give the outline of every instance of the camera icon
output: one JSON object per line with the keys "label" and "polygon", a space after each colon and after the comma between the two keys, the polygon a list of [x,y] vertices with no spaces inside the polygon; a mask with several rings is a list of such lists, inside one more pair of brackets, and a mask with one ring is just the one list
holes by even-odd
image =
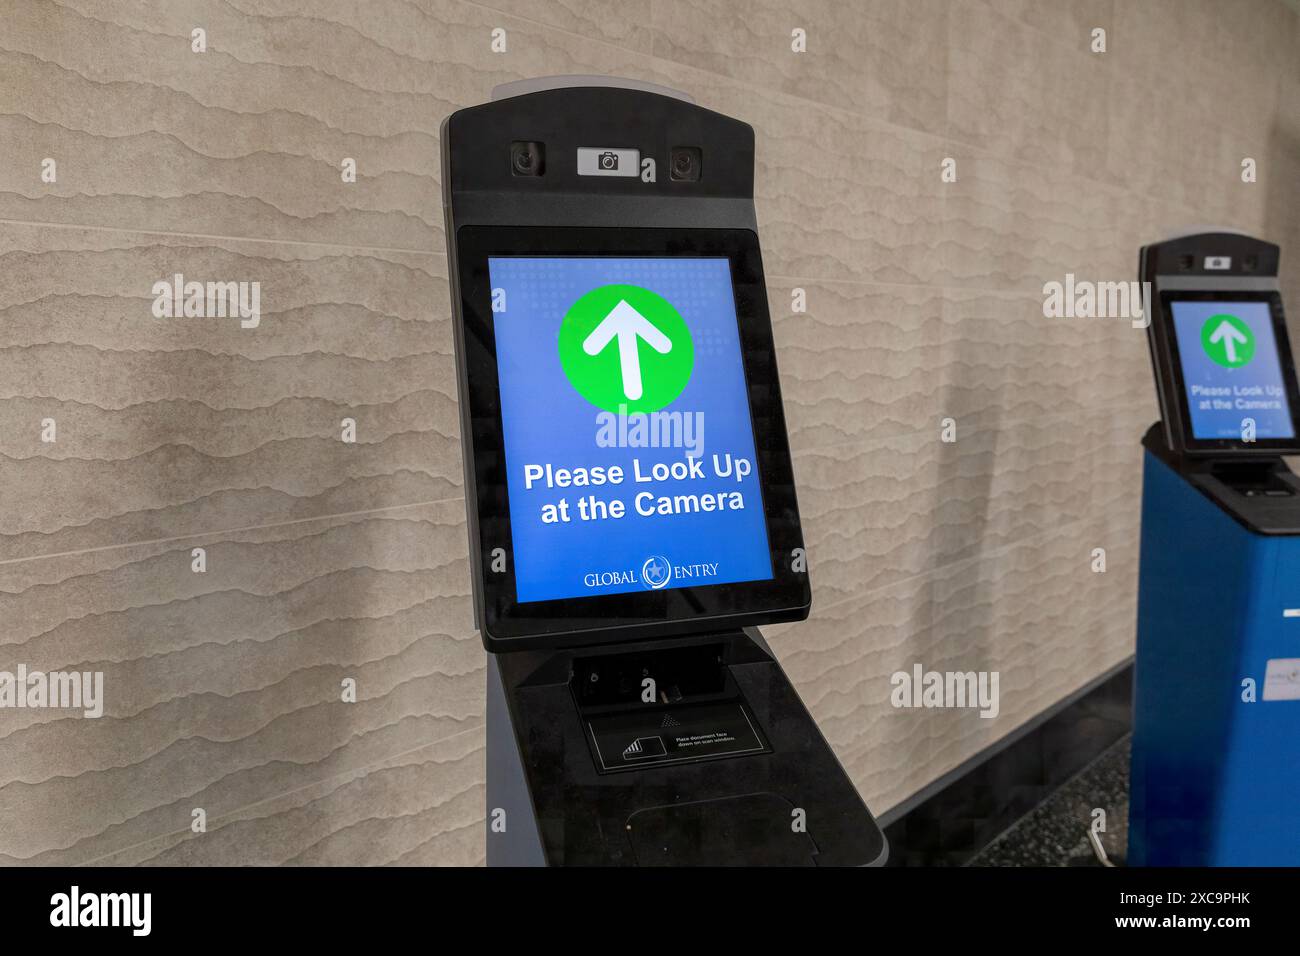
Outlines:
{"label": "camera icon", "polygon": [[612,151],[606,151],[598,154],[598,169],[606,171],[617,171],[619,168],[619,158],[618,154]]}

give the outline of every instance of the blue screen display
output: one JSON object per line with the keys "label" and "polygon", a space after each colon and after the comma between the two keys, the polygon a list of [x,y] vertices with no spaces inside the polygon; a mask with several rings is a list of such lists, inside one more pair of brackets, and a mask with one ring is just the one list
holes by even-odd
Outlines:
{"label": "blue screen display", "polygon": [[1194,439],[1220,439],[1243,440],[1253,426],[1255,439],[1291,439],[1295,434],[1269,303],[1260,301],[1173,301],[1171,305]]}
{"label": "blue screen display", "polygon": [[729,260],[721,258],[501,257],[489,259],[517,599],[519,603],[771,579],[772,571]]}

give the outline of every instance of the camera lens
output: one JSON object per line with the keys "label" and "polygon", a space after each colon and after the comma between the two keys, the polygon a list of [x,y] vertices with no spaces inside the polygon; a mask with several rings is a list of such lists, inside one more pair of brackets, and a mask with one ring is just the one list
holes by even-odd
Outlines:
{"label": "camera lens", "polygon": [[672,179],[678,181],[697,181],[700,177],[700,149],[692,147],[676,147],[671,150],[670,163],[670,174]]}
{"label": "camera lens", "polygon": [[544,171],[544,149],[542,143],[532,142],[514,142],[511,146],[511,165],[513,174],[519,176],[540,176]]}

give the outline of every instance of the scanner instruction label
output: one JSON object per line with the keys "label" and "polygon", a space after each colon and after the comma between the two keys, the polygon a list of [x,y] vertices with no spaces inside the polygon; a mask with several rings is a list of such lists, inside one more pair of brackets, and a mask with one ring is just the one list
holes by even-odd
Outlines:
{"label": "scanner instruction label", "polygon": [[769,749],[760,735],[754,722],[741,703],[686,705],[643,713],[620,714],[588,720],[588,729],[599,769],[603,772],[634,769],[646,765],[673,763],[765,752]]}

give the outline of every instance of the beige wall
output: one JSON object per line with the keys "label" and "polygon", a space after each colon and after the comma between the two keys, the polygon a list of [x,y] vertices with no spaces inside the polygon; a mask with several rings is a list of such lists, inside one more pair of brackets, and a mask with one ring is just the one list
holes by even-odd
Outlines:
{"label": "beige wall", "polygon": [[[1132,279],[1138,245],[1189,222],[1233,225],[1282,243],[1291,301],[1300,303],[1300,216],[1290,192],[1300,176],[1300,28],[1294,11],[1274,0],[892,0],[848,4],[817,0],[617,0],[145,2],[9,0],[0,29],[0,668],[104,670],[107,714],[96,722],[53,711],[0,711],[0,861],[11,862],[472,863],[483,859],[483,655],[471,628],[437,153],[439,121],[504,81],[553,73],[615,73],[673,85],[757,128],[759,211],[816,597],[810,622],[771,630],[776,650],[873,809],[883,812],[1125,658],[1133,646],[1140,433],[1155,415],[1143,336],[1119,322],[1043,320],[1041,284],[1065,278]],[[891,709],[888,675],[917,661],[936,669],[996,669],[1002,673],[1002,716]],[[261,281],[264,318],[256,331],[227,320],[153,320],[150,286],[171,274]],[[1108,53],[1086,52],[1090,27],[1108,28]],[[807,289],[808,314],[787,314],[791,288]],[[808,54],[788,51],[792,27],[808,30]],[[1243,156],[1259,160],[1259,183],[1239,181]],[[958,419],[957,443],[936,440],[944,416]],[[1108,572],[1089,572],[1092,548],[1107,548]],[[358,421],[357,444],[339,441],[341,418]],[[209,52],[189,51],[193,27],[207,29]],[[40,182],[42,158],[57,159],[58,183]],[[345,677],[358,680],[358,703],[338,701]],[[489,51],[492,28],[507,30],[508,53]],[[358,160],[358,182],[340,182],[342,158]],[[957,159],[958,182],[940,182],[942,158]],[[207,573],[190,571],[192,548],[207,549]],[[43,418],[57,420],[57,443],[39,441]],[[195,807],[207,811],[207,834],[189,831]]]}

